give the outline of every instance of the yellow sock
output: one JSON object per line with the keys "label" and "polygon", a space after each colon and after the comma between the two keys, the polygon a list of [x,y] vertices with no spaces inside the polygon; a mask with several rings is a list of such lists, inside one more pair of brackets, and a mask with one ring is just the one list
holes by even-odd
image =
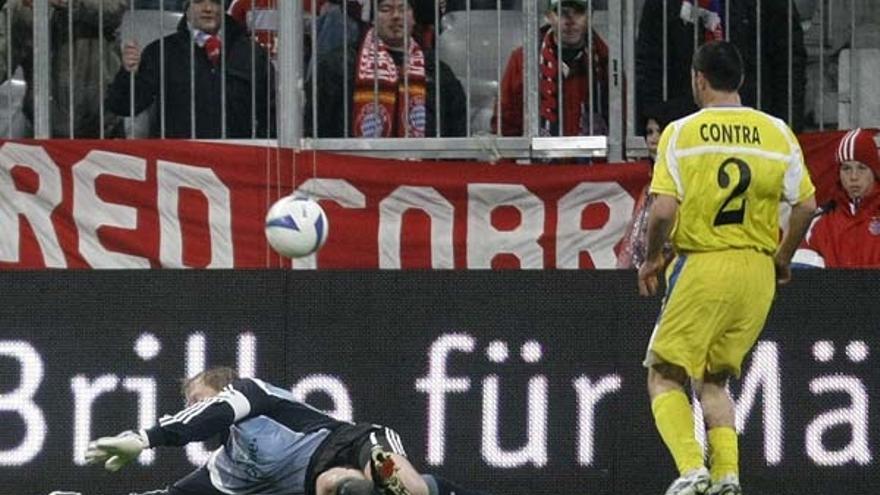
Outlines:
{"label": "yellow sock", "polygon": [[662,439],[671,453],[678,469],[681,474],[704,466],[702,449],[694,436],[694,426],[691,405],[686,395],[680,390],[674,390],[657,395],[652,402],[652,410],[658,430]]}
{"label": "yellow sock", "polygon": [[708,442],[710,455],[711,473],[711,477],[713,481],[717,481],[729,475],[733,475],[738,476],[739,472],[738,467],[738,440],[736,432],[732,427],[717,427],[708,430]]}

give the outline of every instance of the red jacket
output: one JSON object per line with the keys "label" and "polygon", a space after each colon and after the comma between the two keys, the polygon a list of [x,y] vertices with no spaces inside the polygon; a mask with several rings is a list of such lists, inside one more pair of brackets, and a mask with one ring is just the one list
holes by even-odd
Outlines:
{"label": "red jacket", "polygon": [[864,199],[856,212],[852,212],[849,199],[841,191],[830,210],[818,218],[811,228],[803,248],[797,255],[800,260],[810,264],[809,259],[817,254],[823,259],[826,268],[880,268],[880,182],[877,182],[873,193]]}
{"label": "red jacket", "polygon": [[[505,136],[523,136],[524,69],[524,52],[522,46],[512,52],[501,81],[501,134]],[[588,112],[581,109],[581,102],[588,109],[588,97],[587,93],[588,83],[586,58],[581,56],[579,64],[572,64],[569,75],[563,82],[563,93],[564,111],[563,115],[564,135],[573,136],[588,134]],[[593,44],[593,83],[598,93],[594,103],[594,134],[607,134],[607,105],[608,101],[607,74],[608,52],[607,45],[594,33]],[[498,103],[496,100],[495,111],[491,123],[492,132],[497,133],[497,121]]]}

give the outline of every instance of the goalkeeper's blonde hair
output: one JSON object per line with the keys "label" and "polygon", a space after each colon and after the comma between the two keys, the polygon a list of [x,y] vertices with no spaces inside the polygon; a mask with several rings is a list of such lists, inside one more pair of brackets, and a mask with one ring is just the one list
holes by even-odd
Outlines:
{"label": "goalkeeper's blonde hair", "polygon": [[200,383],[213,389],[218,392],[228,385],[234,380],[239,377],[235,369],[225,366],[220,366],[207,369],[199,373],[192,377],[181,379],[181,394],[186,397],[191,386],[197,383]]}

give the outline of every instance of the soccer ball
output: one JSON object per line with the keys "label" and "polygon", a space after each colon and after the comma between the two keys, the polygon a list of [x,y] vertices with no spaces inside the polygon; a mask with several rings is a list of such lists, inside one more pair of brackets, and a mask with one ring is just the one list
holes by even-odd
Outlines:
{"label": "soccer ball", "polygon": [[327,217],[321,206],[314,200],[308,197],[291,195],[282,198],[272,205],[267,214],[265,224],[265,231],[268,242],[276,252],[286,257],[295,258],[307,256],[316,252],[326,242],[329,226]]}

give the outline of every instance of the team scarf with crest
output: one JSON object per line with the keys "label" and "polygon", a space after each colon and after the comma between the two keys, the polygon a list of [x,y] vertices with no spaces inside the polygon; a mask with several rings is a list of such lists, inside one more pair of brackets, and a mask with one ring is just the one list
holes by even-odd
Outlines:
{"label": "team scarf with crest", "polygon": [[[410,37],[408,53],[399,69],[385,44],[370,28],[359,48],[354,83],[354,94],[352,132],[353,137],[424,137],[426,125],[426,81],[424,52],[416,41]],[[379,81],[377,95],[375,81]]]}

